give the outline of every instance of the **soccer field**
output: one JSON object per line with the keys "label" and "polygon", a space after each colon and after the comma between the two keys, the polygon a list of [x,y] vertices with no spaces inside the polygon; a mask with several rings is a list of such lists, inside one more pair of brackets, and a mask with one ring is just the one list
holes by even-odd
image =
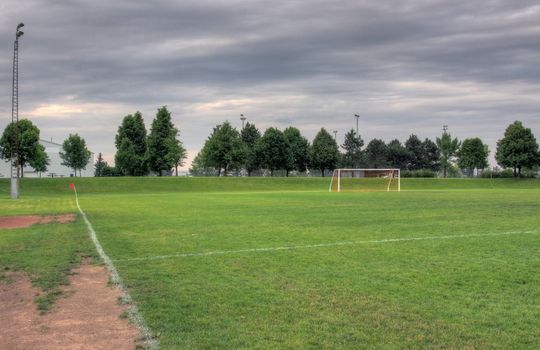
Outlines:
{"label": "soccer field", "polygon": [[[97,178],[76,180],[80,202],[105,251],[112,260],[150,328],[158,337],[162,349],[193,348],[262,348],[343,348],[539,348],[540,341],[540,180],[402,179],[402,192],[328,193],[329,179],[275,178]],[[30,270],[38,280],[44,272],[24,259],[37,259],[40,248],[27,242],[37,236],[59,252],[92,250],[84,224],[80,217],[70,230],[50,230],[54,238],[51,242],[36,228],[0,232],[0,265]],[[27,180],[22,183],[23,198],[17,202],[7,199],[7,182],[1,181],[0,204],[2,215],[76,212],[74,194],[68,189],[69,179]]]}

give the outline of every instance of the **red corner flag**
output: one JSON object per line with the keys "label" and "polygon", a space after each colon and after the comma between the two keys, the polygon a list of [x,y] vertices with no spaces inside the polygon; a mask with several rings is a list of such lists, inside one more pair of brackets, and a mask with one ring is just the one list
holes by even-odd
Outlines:
{"label": "red corner flag", "polygon": [[74,189],[75,188],[75,184],[74,183],[70,183],[69,187],[71,188],[69,189]]}

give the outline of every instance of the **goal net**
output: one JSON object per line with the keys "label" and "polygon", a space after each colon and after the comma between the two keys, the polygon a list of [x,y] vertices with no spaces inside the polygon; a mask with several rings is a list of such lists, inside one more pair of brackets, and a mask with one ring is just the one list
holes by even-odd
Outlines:
{"label": "goal net", "polygon": [[400,169],[334,169],[329,189],[329,192],[340,192],[363,191],[400,191]]}

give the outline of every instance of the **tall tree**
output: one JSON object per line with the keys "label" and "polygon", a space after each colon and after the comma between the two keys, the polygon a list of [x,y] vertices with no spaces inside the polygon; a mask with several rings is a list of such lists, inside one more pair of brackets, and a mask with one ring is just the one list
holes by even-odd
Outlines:
{"label": "tall tree", "polygon": [[23,177],[24,174],[23,169],[28,164],[37,171],[46,171],[46,167],[48,163],[48,158],[44,147],[39,143],[40,135],[40,131],[29,119],[22,119],[17,122],[8,124],[4,131],[0,140],[0,158],[7,161],[11,159],[12,154],[16,149],[17,157],[15,161],[15,165],[20,176]]}
{"label": "tall tree", "polygon": [[407,167],[410,157],[409,151],[403,146],[399,140],[395,139],[388,143],[387,148],[387,161],[388,165],[394,168],[403,169]]}
{"label": "tall tree", "polygon": [[115,139],[115,143],[117,150],[115,157],[115,165],[124,175],[133,176],[140,176],[148,174],[147,154],[147,133],[143,118],[141,113],[137,111],[134,115],[129,115],[125,116],[119,128]]}
{"label": "tall tree", "polygon": [[[175,166],[175,172],[176,176],[178,176],[178,167],[184,165],[187,157],[187,152],[182,143],[178,137],[177,137],[171,137],[167,139],[166,145],[168,149],[168,152],[166,156],[170,162]],[[178,132],[177,135],[178,136]]]}
{"label": "tall tree", "polygon": [[305,172],[307,168],[309,161],[309,143],[307,139],[301,135],[300,130],[292,126],[285,129],[283,133],[288,145],[291,156],[290,158],[291,162],[290,161],[286,168],[288,177],[289,170],[295,170],[299,172]]}
{"label": "tall tree", "polygon": [[35,156],[32,160],[30,160],[29,164],[35,171],[39,173],[39,174],[41,178],[41,173],[46,172],[48,168],[48,165],[50,165],[50,160],[43,146],[40,143],[39,147],[40,146],[38,151]]}
{"label": "tall tree", "polygon": [[360,135],[356,135],[356,132],[352,129],[345,134],[344,142],[341,146],[345,152],[342,158],[342,166],[347,167],[353,168],[357,168],[361,167],[364,162],[362,150],[364,143]]}
{"label": "tall tree", "polygon": [[178,131],[172,122],[171,115],[165,105],[164,107],[159,108],[155,118],[152,123],[150,134],[147,139],[148,151],[148,162],[149,168],[159,176],[163,176],[163,172],[169,172],[175,166],[174,159],[171,155],[171,148],[174,144]]}
{"label": "tall tree", "polygon": [[225,176],[226,176],[229,169],[241,166],[244,159],[245,159],[246,147],[242,141],[239,133],[227,120],[223,124],[215,127],[212,133],[206,141],[203,150],[205,165],[207,167],[212,167],[218,170],[218,176],[220,176],[222,169]]}
{"label": "tall tree", "polygon": [[366,157],[368,163],[368,167],[377,169],[378,168],[382,168],[388,166],[387,162],[388,152],[387,146],[383,140],[377,139],[372,139],[368,144],[365,149]]}
{"label": "tall tree", "polygon": [[63,143],[62,148],[63,152],[60,152],[60,156],[62,160],[62,165],[72,168],[74,171],[74,175],[77,176],[77,170],[81,173],[81,170],[86,168],[91,156],[91,152],[87,149],[85,140],[77,134],[70,134],[68,138]]}
{"label": "tall tree", "polygon": [[462,169],[468,169],[474,173],[474,169],[485,169],[488,165],[488,146],[482,142],[480,138],[469,138],[464,140],[458,153],[458,166]]}
{"label": "tall tree", "polygon": [[310,149],[310,163],[312,167],[320,170],[323,178],[325,174],[325,170],[332,170],[336,168],[340,157],[338,146],[334,138],[328,132],[325,128],[321,128],[321,129],[313,140],[312,146]]}
{"label": "tall tree", "polygon": [[275,170],[287,169],[287,168],[292,162],[292,155],[290,151],[288,143],[283,133],[277,128],[270,127],[265,132],[257,144],[256,150],[259,161],[262,166],[270,171],[271,176],[273,176]]}
{"label": "tall tree", "polygon": [[460,147],[460,143],[457,138],[452,139],[451,134],[445,130],[440,138],[436,138],[436,143],[439,149],[440,155],[440,161],[443,172],[443,177],[447,178],[448,170],[451,168],[455,161],[455,158]]}
{"label": "tall tree", "polygon": [[525,128],[521,121],[516,121],[507,127],[503,138],[497,142],[497,149],[495,157],[497,161],[501,166],[513,169],[514,176],[521,176],[522,169],[540,165],[539,148],[537,141],[530,128]]}
{"label": "tall tree", "polygon": [[247,122],[245,126],[241,132],[241,138],[245,145],[246,145],[245,150],[246,149],[245,155],[244,166],[247,172],[248,176],[251,176],[252,172],[259,169],[260,165],[257,157],[256,150],[256,146],[258,141],[261,137],[260,131],[256,127],[253,123]]}
{"label": "tall tree", "polygon": [[412,134],[408,138],[405,143],[405,147],[409,154],[409,159],[407,167],[407,170],[417,170],[422,169],[423,163],[423,146],[422,142],[416,135]]}
{"label": "tall tree", "polygon": [[136,153],[134,145],[132,141],[126,137],[122,137],[117,147],[117,151],[115,155],[115,166],[121,175],[126,176],[135,176],[134,170],[140,159],[139,157],[140,155]]}
{"label": "tall tree", "polygon": [[105,176],[106,169],[108,166],[107,162],[103,159],[102,154],[101,152],[100,152],[94,165],[94,176],[96,177],[100,177]]}
{"label": "tall tree", "polygon": [[440,168],[440,158],[439,149],[437,145],[430,139],[426,138],[422,143],[421,148],[421,153],[419,165],[420,165],[420,169],[427,169],[437,172]]}

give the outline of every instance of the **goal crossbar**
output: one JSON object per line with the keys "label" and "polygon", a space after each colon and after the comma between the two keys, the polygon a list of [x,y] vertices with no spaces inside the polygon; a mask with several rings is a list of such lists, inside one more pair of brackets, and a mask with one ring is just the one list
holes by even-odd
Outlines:
{"label": "goal crossbar", "polygon": [[384,169],[365,168],[365,169],[342,168],[334,170],[332,176],[329,188],[329,192],[356,191],[401,191],[400,174],[400,169],[396,169],[392,168]]}

